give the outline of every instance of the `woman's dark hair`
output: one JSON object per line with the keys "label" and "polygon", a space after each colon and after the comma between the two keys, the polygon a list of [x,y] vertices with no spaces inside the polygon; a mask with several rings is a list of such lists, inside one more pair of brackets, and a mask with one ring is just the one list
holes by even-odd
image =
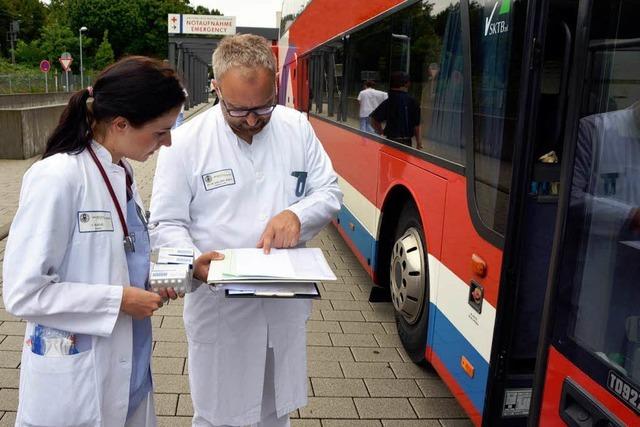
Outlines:
{"label": "woman's dark hair", "polygon": [[[61,116],[59,124],[48,139],[43,158],[59,153],[80,153],[88,146],[93,136],[91,124],[105,122],[119,116],[124,117],[135,127],[140,127],[184,103],[185,93],[176,72],[165,62],[142,56],[129,56],[104,69],[97,78],[92,88],[83,89],[73,94]],[[93,102],[88,107],[87,100],[93,97]]]}

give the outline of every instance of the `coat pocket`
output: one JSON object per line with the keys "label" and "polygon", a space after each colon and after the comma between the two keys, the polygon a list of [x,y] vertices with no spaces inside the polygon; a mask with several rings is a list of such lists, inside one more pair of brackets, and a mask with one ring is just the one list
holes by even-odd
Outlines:
{"label": "coat pocket", "polygon": [[57,357],[44,357],[25,349],[22,371],[25,378],[23,383],[24,389],[20,394],[20,416],[25,426],[71,426],[75,427],[94,426],[99,424],[100,414],[98,403],[94,356],[93,349],[73,355]]}

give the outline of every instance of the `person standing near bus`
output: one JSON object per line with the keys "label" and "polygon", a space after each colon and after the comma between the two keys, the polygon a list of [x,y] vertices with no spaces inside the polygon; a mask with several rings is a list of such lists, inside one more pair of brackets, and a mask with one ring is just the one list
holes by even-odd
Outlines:
{"label": "person standing near bus", "polygon": [[[408,74],[401,71],[391,72],[390,81],[390,89],[388,98],[384,101],[371,113],[370,117],[372,126],[377,134],[383,135],[387,138],[408,146],[412,146],[412,138],[415,138],[417,148],[422,150],[423,146],[421,137],[420,122],[420,107],[417,101],[409,95],[408,90],[410,82]],[[383,130],[382,126],[382,122],[386,122]]]}
{"label": "person standing near bus", "polygon": [[375,131],[371,125],[369,116],[388,96],[386,92],[375,89],[375,82],[371,80],[367,80],[364,84],[365,88],[359,92],[357,99],[359,103],[360,130],[371,133],[375,133]]}
{"label": "person standing near bus", "polygon": [[[152,341],[150,316],[163,304],[161,296],[146,289],[150,250],[144,211],[127,158],[144,162],[159,146],[171,144],[170,130],[185,99],[179,80],[171,68],[150,58],[130,57],[113,64],[101,73],[93,86],[75,93],[71,98],[56,129],[48,140],[43,158],[32,166],[24,176],[19,207],[10,230],[3,265],[3,297],[8,312],[27,321],[21,364],[19,399],[16,426],[99,426],[152,426],[156,425],[150,367]],[[161,295],[175,298],[175,292]]]}
{"label": "person standing near bus", "polygon": [[[173,246],[193,248],[196,254],[214,249],[261,247],[267,253],[273,248],[295,247],[316,235],[340,209],[342,197],[332,165],[304,114],[276,104],[276,62],[270,47],[264,38],[248,34],[223,38],[212,58],[219,104],[174,131],[174,146],[160,151],[153,187],[151,203],[152,242],[154,247]],[[185,297],[184,320],[188,341],[189,378],[194,411],[193,426],[244,426],[257,423],[264,427],[289,426],[288,414],[307,403],[306,346],[305,324],[311,312],[311,301],[295,299],[228,299],[216,288],[203,285]],[[196,280],[206,282],[208,269],[194,270]]]}

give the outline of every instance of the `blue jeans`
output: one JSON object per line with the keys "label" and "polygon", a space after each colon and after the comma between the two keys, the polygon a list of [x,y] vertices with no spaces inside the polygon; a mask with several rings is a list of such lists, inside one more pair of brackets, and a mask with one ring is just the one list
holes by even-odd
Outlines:
{"label": "blue jeans", "polygon": [[369,117],[360,117],[360,130],[363,131],[371,133],[375,133],[375,132],[370,122]]}

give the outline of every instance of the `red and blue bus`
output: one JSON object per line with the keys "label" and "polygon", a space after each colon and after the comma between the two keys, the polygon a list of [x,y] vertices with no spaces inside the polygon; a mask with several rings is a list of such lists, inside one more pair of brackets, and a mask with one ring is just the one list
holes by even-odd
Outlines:
{"label": "red and blue bus", "polygon": [[[335,225],[380,290],[371,298],[389,297],[393,303],[399,335],[408,354],[416,362],[432,364],[476,425],[497,426],[543,425],[640,426],[640,102],[640,0],[284,0],[279,48],[279,102],[307,112],[311,123],[332,160],[345,197]],[[377,107],[386,114],[362,112],[358,99],[366,83],[389,98]],[[406,118],[411,107],[411,137],[399,140],[386,131]],[[381,135],[360,125],[377,117],[386,128]],[[403,84],[391,83],[396,75],[406,78]]]}

